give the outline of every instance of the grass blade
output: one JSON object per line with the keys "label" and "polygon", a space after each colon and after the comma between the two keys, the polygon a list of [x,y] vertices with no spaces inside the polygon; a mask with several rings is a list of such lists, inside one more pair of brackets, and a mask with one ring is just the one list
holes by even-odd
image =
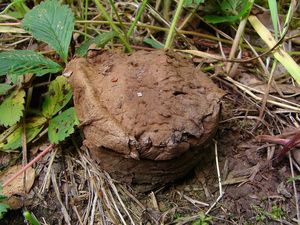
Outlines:
{"label": "grass blade", "polygon": [[125,47],[128,52],[132,52],[132,50],[125,35],[122,32],[115,24],[112,19],[106,11],[106,10],[102,4],[101,4],[99,0],[94,0],[95,3],[98,9],[109,23],[112,28],[116,33],[122,43]]}
{"label": "grass blade", "polygon": [[[291,56],[281,48],[279,47],[280,48],[274,50],[273,53],[274,57],[284,66],[291,75],[297,82],[299,85],[300,83],[300,69],[299,65],[295,62]],[[249,16],[248,20],[259,35],[268,46],[270,49],[277,44],[277,43],[268,29],[260,22],[256,16]]]}
{"label": "grass blade", "polygon": [[81,46],[76,50],[76,54],[82,57],[85,56],[90,46],[90,45],[95,44],[99,47],[104,47],[107,43],[108,42],[113,39],[116,35],[117,34],[113,31],[111,31],[109,32],[100,34],[94,38],[88,40],[81,44]]}
{"label": "grass blade", "polygon": [[132,34],[137,23],[140,19],[146,7],[146,5],[148,2],[148,0],[143,0],[143,2],[141,4],[137,14],[134,21],[133,22],[130,27],[127,33],[127,37],[130,37]]}
{"label": "grass blade", "polygon": [[279,36],[278,23],[279,25],[278,21],[278,17],[277,2],[276,0],[275,0],[268,0],[269,7],[270,9],[272,22],[274,30],[275,38],[277,41]]}
{"label": "grass blade", "polygon": [[179,0],[179,2],[178,2],[174,17],[171,24],[167,38],[164,48],[168,49],[171,48],[171,47],[173,43],[176,31],[176,25],[181,13],[183,6],[185,2],[185,0]]}

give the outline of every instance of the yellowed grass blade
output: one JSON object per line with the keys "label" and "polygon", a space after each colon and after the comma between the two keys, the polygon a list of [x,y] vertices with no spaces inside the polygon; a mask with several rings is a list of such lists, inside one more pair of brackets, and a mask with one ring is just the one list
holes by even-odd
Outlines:
{"label": "yellowed grass blade", "polygon": [[211,54],[206,52],[195,50],[176,50],[176,51],[185,53],[202,58],[214,59],[219,60],[224,60],[224,58],[222,58],[222,56],[214,54]]}
{"label": "yellowed grass blade", "polygon": [[[276,59],[284,66],[291,75],[297,82],[300,86],[300,68],[299,66],[288,53],[283,50],[283,49],[279,47],[273,51],[273,54]],[[277,43],[275,39],[274,39],[272,35],[266,27],[260,22],[256,16],[249,16],[248,19],[251,24],[256,31],[262,39],[268,46],[270,49],[276,45]]]}
{"label": "yellowed grass blade", "polygon": [[26,31],[20,28],[7,26],[0,26],[0,33],[27,33]]}

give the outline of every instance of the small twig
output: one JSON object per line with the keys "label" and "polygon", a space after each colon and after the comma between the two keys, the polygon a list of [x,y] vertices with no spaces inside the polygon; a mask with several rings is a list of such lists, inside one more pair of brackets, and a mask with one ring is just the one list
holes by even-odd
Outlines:
{"label": "small twig", "polygon": [[15,174],[9,179],[5,182],[4,181],[3,187],[7,186],[8,185],[25,171],[35,163],[38,161],[52,149],[54,145],[52,144],[51,143],[48,147],[39,154],[31,161]]}
{"label": "small twig", "polygon": [[[270,98],[275,99],[273,100],[268,98],[267,102],[277,106],[280,107],[287,109],[294,110],[297,112],[300,112],[300,107],[299,105],[286,100],[272,95],[269,95]],[[249,87],[239,82],[232,79],[231,77],[227,76],[224,79],[231,83],[247,94],[254,99],[258,101],[262,101],[262,97],[260,97],[254,94],[253,91],[257,92],[258,93],[263,94],[261,91],[257,90],[254,88]],[[277,100],[279,101],[274,101]],[[277,102],[280,101],[282,102]]]}
{"label": "small twig", "polygon": [[[28,162],[27,145],[26,127],[26,123],[25,119],[26,115],[26,109],[25,111],[22,120],[22,134],[21,138],[22,146],[22,166],[24,167]],[[23,182],[23,187],[26,193],[26,177],[26,171],[24,171]]]}
{"label": "small twig", "polygon": [[111,191],[109,190],[107,190],[108,194],[108,195],[110,198],[110,200],[112,203],[116,212],[117,212],[117,214],[119,217],[123,225],[127,225],[127,224],[123,216],[120,211],[116,202],[113,196]]}
{"label": "small twig", "polygon": [[176,25],[182,10],[184,2],[184,0],[179,0],[179,2],[178,2],[174,17],[173,18],[169,31],[165,45],[166,50],[167,49],[170,49],[172,46],[175,34],[177,32]]}
{"label": "small twig", "polygon": [[[296,206],[296,210],[297,220],[300,221],[300,214],[299,201],[297,189],[295,181],[295,179],[292,179],[293,188],[294,190],[294,194]],[[290,151],[288,155],[289,157],[290,168],[291,172],[292,178],[295,178],[293,167],[291,154]]]}
{"label": "small twig", "polygon": [[158,211],[160,211],[159,208],[156,197],[153,191],[151,191],[150,196],[150,197],[152,201],[153,208]]}
{"label": "small twig", "polygon": [[59,202],[61,206],[61,210],[64,217],[65,221],[68,225],[71,225],[71,219],[68,213],[66,208],[63,203],[60,195],[59,188],[57,184],[56,177],[56,175],[55,175],[53,170],[51,170],[51,179],[53,187],[57,197],[57,199]]}
{"label": "small twig", "polygon": [[205,212],[205,215],[209,214],[210,212],[221,199],[223,197],[223,193],[222,195],[219,195],[218,197],[208,210]]}
{"label": "small twig", "polygon": [[[256,137],[257,141],[262,142],[268,142],[276,144],[285,145],[287,145],[290,141],[292,139],[288,138],[280,138],[276,136],[266,135],[260,135]],[[298,140],[294,143],[296,144],[295,147],[300,147],[300,140]]]}
{"label": "small twig", "polygon": [[218,156],[218,152],[217,141],[214,140],[215,147],[214,151],[215,149],[215,156],[217,172],[219,188],[219,195],[217,199],[216,200],[205,213],[205,215],[209,214],[210,212],[220,200],[223,197],[224,193],[222,187],[221,176],[219,167]]}
{"label": "small twig", "polygon": [[297,146],[300,141],[300,132],[297,133],[286,143],[281,151],[278,156],[277,161],[278,162],[279,162],[283,159],[287,152],[289,152],[293,147]]}
{"label": "small twig", "polygon": [[134,201],[143,211],[146,210],[146,207],[132,194],[122,185],[120,185],[121,191]]}
{"label": "small twig", "polygon": [[297,162],[293,159],[292,158],[292,162],[294,166],[298,171],[299,173],[300,171],[300,167]]}
{"label": "small twig", "polygon": [[108,179],[108,181],[115,195],[116,195],[119,202],[127,215],[130,220],[131,224],[135,225],[135,224],[125,205],[122,200],[119,194],[118,195],[118,191],[110,176],[106,171],[105,174]]}
{"label": "small twig", "polygon": [[82,225],[83,225],[82,219],[81,216],[80,216],[78,211],[75,205],[72,205],[72,208],[76,215],[78,219],[79,224]]}
{"label": "small twig", "polygon": [[[267,100],[270,92],[271,86],[272,81],[273,83],[273,74],[275,70],[277,63],[276,59],[273,64],[273,65],[270,75],[269,73],[269,78],[268,82],[267,87],[264,94],[262,99],[262,103],[259,112],[259,117],[262,122],[264,116],[267,103]],[[258,122],[257,122],[253,129],[253,131],[257,129],[260,123]]]}
{"label": "small twig", "polygon": [[[231,50],[229,55],[229,59],[233,59],[240,43],[242,35],[246,26],[247,22],[247,17],[245,17],[240,23],[234,39]],[[227,72],[230,77],[231,75],[231,71],[230,71],[232,67],[232,63],[230,62],[228,62],[226,66],[226,72]]]}
{"label": "small twig", "polygon": [[94,223],[95,213],[97,202],[98,197],[96,193],[94,195],[94,200],[93,201],[91,214],[90,219],[91,217],[90,224],[91,225],[95,224]]}
{"label": "small twig", "polygon": [[45,175],[43,183],[40,189],[40,193],[43,193],[45,190],[46,188],[47,190],[50,184],[50,174],[53,163],[57,152],[57,147],[54,152],[51,156],[50,161],[49,159],[49,164],[47,170],[46,175]]}
{"label": "small twig", "polygon": [[208,207],[209,205],[210,204],[197,200],[193,199],[188,196],[183,194],[183,197],[194,205],[197,206],[195,205],[199,205],[203,207]]}

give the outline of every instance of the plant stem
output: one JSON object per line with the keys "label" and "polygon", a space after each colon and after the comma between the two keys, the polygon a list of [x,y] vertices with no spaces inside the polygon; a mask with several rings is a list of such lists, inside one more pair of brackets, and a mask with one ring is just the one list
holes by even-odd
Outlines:
{"label": "plant stem", "polygon": [[167,38],[165,45],[166,50],[167,49],[171,48],[172,44],[173,44],[174,38],[176,31],[176,25],[181,13],[183,6],[185,0],[179,0],[174,17],[171,24]]}
{"label": "plant stem", "polygon": [[106,11],[106,10],[103,5],[98,1],[100,0],[94,0],[95,3],[98,9],[103,15],[105,18],[109,23],[112,28],[117,34],[120,40],[125,47],[126,49],[129,53],[133,51],[132,50],[128,41],[126,37],[126,36],[123,35],[121,31],[115,24],[112,19]]}
{"label": "plant stem", "polygon": [[8,185],[19,176],[25,172],[23,171],[25,171],[35,163],[38,161],[52,149],[54,145],[52,144],[51,144],[39,154],[31,161],[28,164],[21,168],[21,170],[20,170],[5,182],[4,181],[3,187],[7,186]]}
{"label": "plant stem", "polygon": [[135,18],[135,19],[131,25],[127,33],[127,37],[130,37],[131,36],[133,32],[135,27],[136,27],[137,23],[140,19],[145,9],[146,5],[148,2],[148,0],[143,0],[139,9]]}
{"label": "plant stem", "polygon": [[[212,35],[201,33],[195,31],[177,30],[177,33],[182,34],[195,36],[210,40],[219,41],[226,44],[230,44],[230,45],[234,42],[231,40],[229,40],[222,38],[217,37]],[[138,23],[136,27],[140,27],[158,31],[163,31],[167,32],[169,29],[165,27],[161,27],[147,24],[143,23]],[[93,24],[109,24],[109,22],[107,21],[90,21],[92,20],[86,21],[82,20],[78,20],[77,19],[76,24],[86,24],[84,23]],[[258,52],[263,52],[268,51],[266,50],[268,49],[255,46],[254,49]],[[250,49],[251,48],[247,45],[242,43],[241,46],[242,47],[246,49]],[[288,52],[296,55],[300,55],[299,51],[294,51],[296,52]],[[17,23],[11,23],[9,25],[14,26],[18,26],[21,24]],[[119,24],[119,23],[114,21],[113,23],[115,24]],[[123,23],[126,25],[130,25],[130,23]],[[77,31],[75,32],[82,33],[78,31]],[[0,26],[2,25],[0,22]],[[3,26],[5,25],[4,23]]]}
{"label": "plant stem", "polygon": [[[85,0],[84,11],[84,19],[87,20],[88,12],[88,1],[90,0]],[[85,24],[84,27],[84,32],[86,35],[87,31],[87,24]],[[84,39],[85,41],[87,38],[85,34]]]}
{"label": "plant stem", "polygon": [[[235,54],[241,42],[241,38],[244,32],[245,26],[246,28],[247,21],[247,17],[245,17],[240,23],[234,39],[229,56],[229,59],[231,59],[235,57]],[[230,71],[232,67],[233,63],[229,62],[228,62],[226,66],[225,72],[226,71],[230,76]]]}
{"label": "plant stem", "polygon": [[168,21],[170,20],[169,11],[171,3],[171,0],[164,0],[163,5],[163,15],[164,19]]}
{"label": "plant stem", "polygon": [[121,29],[125,35],[125,27],[121,19],[115,6],[113,0],[109,0],[111,6],[113,10],[116,15],[117,19],[120,24]]}

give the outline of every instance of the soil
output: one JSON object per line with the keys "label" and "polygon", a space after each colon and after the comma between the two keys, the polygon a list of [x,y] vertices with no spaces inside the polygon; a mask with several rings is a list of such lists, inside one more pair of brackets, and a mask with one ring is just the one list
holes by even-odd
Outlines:
{"label": "soil", "polygon": [[183,176],[205,156],[205,149],[217,129],[220,109],[220,98],[225,94],[207,76],[195,68],[191,61],[172,51],[158,50],[154,51],[137,51],[129,55],[122,53],[102,52],[87,59],[83,58],[75,59],[69,63],[65,73],[72,74],[69,79],[74,91],[74,103],[79,119],[83,123],[82,127],[85,137],[85,145],[89,148],[101,167],[110,173],[114,178],[135,184],[141,184],[138,190],[147,191],[165,184]]}

